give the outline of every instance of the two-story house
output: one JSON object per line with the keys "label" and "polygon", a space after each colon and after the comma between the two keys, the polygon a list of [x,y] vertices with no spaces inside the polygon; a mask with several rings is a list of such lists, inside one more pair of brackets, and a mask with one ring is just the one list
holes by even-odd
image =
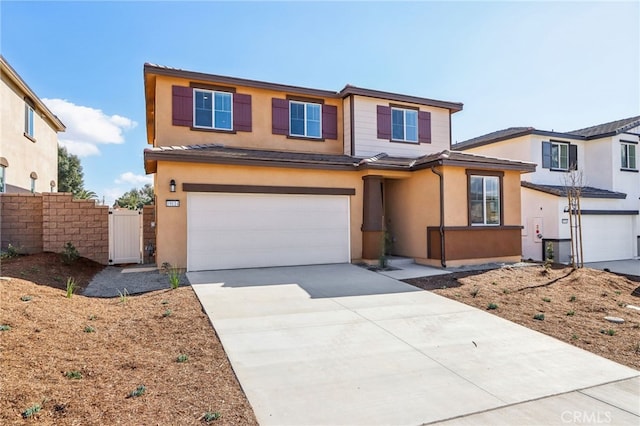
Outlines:
{"label": "two-story house", "polygon": [[58,145],[57,132],[65,131],[65,126],[45,105],[14,69],[9,64],[4,57],[0,56],[0,73],[1,77],[0,98],[0,192],[48,192],[57,190],[58,162]]}
{"label": "two-story house", "polygon": [[580,203],[583,261],[587,262],[626,259],[637,257],[640,238],[640,177],[638,170],[637,154],[640,137],[640,116],[625,119],[567,132],[557,132],[540,130],[529,127],[510,128],[474,138],[454,145],[455,149],[467,152],[533,162],[539,166],[535,173],[523,175],[522,188],[522,244],[524,257],[540,261],[546,257],[544,241],[551,242],[555,252],[554,259],[564,263],[570,262],[571,249],[570,238],[571,233],[570,226],[577,223],[577,215],[569,217],[570,211],[567,196],[567,185],[571,184],[571,174],[581,190]]}
{"label": "two-story house", "polygon": [[154,146],[144,151],[145,172],[153,173],[156,196],[157,262],[186,267],[190,271],[217,269],[352,262],[378,259],[385,249],[393,254],[413,258],[421,264],[444,266],[520,259],[520,175],[536,170],[532,163],[451,151],[451,115],[461,110],[463,104],[347,86],[339,92],[249,80],[144,64],[144,74],[148,143]]}

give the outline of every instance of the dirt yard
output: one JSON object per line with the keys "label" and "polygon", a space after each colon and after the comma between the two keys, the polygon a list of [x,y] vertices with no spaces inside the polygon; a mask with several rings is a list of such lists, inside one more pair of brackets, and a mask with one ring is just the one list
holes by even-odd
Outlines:
{"label": "dirt yard", "polygon": [[[102,266],[78,263],[76,269],[60,265],[57,255],[36,255],[3,261],[1,275],[18,277],[0,280],[0,382],[0,424],[27,424],[35,422],[45,425],[166,424],[207,424],[226,425],[257,425],[252,409],[239,385],[217,336],[191,288],[185,287],[116,299],[96,299],[75,295],[70,299],[57,287],[70,275],[86,284]],[[27,280],[44,281],[38,285]]]}
{"label": "dirt yard", "polygon": [[[640,283],[611,273],[585,268],[574,271],[570,268],[544,270],[542,266],[508,267],[481,273],[460,273],[443,276],[406,280],[410,284],[484,310],[630,367],[640,370],[640,311],[627,307],[627,305],[640,306],[640,297],[631,295]],[[626,321],[622,324],[617,324],[604,320],[606,316],[619,317]]]}

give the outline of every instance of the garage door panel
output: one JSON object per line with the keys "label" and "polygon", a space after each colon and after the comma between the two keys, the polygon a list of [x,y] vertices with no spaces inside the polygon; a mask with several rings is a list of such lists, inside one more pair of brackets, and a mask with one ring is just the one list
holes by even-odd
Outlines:
{"label": "garage door panel", "polygon": [[336,196],[256,194],[205,194],[191,193],[188,198],[188,266],[189,270],[219,269],[325,263],[350,262],[349,236],[349,201],[347,196]]}
{"label": "garage door panel", "polygon": [[632,235],[633,225],[633,216],[627,215],[582,215],[581,219],[582,225],[582,236],[584,259],[585,262],[591,262],[628,259],[632,258],[634,253],[634,236]]}

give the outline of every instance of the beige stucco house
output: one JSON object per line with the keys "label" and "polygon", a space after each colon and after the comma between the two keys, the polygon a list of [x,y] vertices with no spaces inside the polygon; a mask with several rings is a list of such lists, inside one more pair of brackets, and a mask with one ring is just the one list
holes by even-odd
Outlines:
{"label": "beige stucco house", "polygon": [[451,115],[461,110],[463,104],[347,86],[339,92],[242,79],[145,64],[144,71],[148,148],[144,151],[145,172],[154,174],[156,197],[157,264],[166,262],[194,271],[201,270],[367,261],[379,259],[386,243],[387,253],[409,257],[422,264],[450,266],[493,261],[516,261],[521,259],[520,235],[521,231],[520,189],[521,174],[535,171],[535,164],[451,151]]}
{"label": "beige stucco house", "polygon": [[58,158],[58,145],[57,132],[65,131],[65,126],[45,105],[21,77],[9,64],[4,57],[0,56],[0,72],[1,76],[0,99],[0,192],[48,192],[57,190]]}
{"label": "beige stucco house", "polygon": [[637,160],[637,148],[640,141],[640,115],[565,132],[547,131],[530,127],[514,127],[497,131],[456,144],[454,148],[465,152],[533,162],[539,165],[535,173],[522,175],[522,239],[523,257],[541,261],[548,256],[546,247],[553,246],[554,260],[565,263],[571,262],[571,226],[577,223],[576,214],[570,217],[566,186],[570,181],[569,177],[573,173],[581,187],[580,218],[582,241],[582,261],[590,262],[631,259],[639,255],[640,243],[640,175]]}

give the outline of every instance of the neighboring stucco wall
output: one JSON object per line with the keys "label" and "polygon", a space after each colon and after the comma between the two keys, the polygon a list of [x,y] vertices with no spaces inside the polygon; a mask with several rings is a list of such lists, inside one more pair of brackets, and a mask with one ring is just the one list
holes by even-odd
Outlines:
{"label": "neighboring stucco wall", "polygon": [[[360,230],[362,223],[362,194],[363,182],[361,173],[326,170],[299,169],[200,164],[159,162],[155,189],[157,196],[157,249],[156,264],[161,265],[164,261],[182,267],[186,266],[187,258],[187,193],[182,191],[182,183],[206,183],[244,185],[355,188],[356,194],[350,197],[351,219],[351,259],[360,259],[362,251],[362,234]],[[180,207],[166,207],[166,199],[180,200]],[[177,181],[177,192],[169,193],[169,182],[172,178]]]}
{"label": "neighboring stucco wall", "polygon": [[[57,186],[57,149],[58,143],[57,134],[48,121],[43,118],[44,114],[36,109],[34,113],[34,132],[35,142],[24,135],[25,125],[25,95],[3,72],[0,87],[0,157],[6,158],[10,166],[6,168],[6,179],[7,185],[14,186],[28,192],[31,188],[31,181],[30,174],[35,171],[38,177],[35,188],[36,192],[51,192],[50,181],[55,181]],[[11,192],[11,186],[6,191]]]}
{"label": "neighboring stucco wall", "polygon": [[[251,94],[252,108],[252,131],[235,133],[192,130],[187,126],[172,126],[172,85],[188,87],[191,80],[165,76],[157,76],[156,79],[155,146],[189,145],[196,144],[221,144],[231,147],[268,150],[343,154],[343,121],[342,100],[335,98],[324,99],[325,104],[337,106],[338,139],[309,140],[290,138],[284,135],[272,135],[272,98],[284,99],[287,94],[296,95],[296,92],[287,93],[250,87],[233,86],[239,94]],[[300,95],[306,98],[313,98],[307,95]]]}
{"label": "neighboring stucco wall", "polygon": [[391,156],[404,157],[415,157],[450,149],[450,117],[449,110],[442,108],[431,107],[415,104],[391,102],[398,105],[406,105],[412,107],[419,107],[420,111],[427,111],[431,113],[431,133],[432,143],[399,143],[377,138],[377,105],[389,106],[389,100],[358,96],[354,96],[355,150],[354,156],[369,157],[384,152]]}

